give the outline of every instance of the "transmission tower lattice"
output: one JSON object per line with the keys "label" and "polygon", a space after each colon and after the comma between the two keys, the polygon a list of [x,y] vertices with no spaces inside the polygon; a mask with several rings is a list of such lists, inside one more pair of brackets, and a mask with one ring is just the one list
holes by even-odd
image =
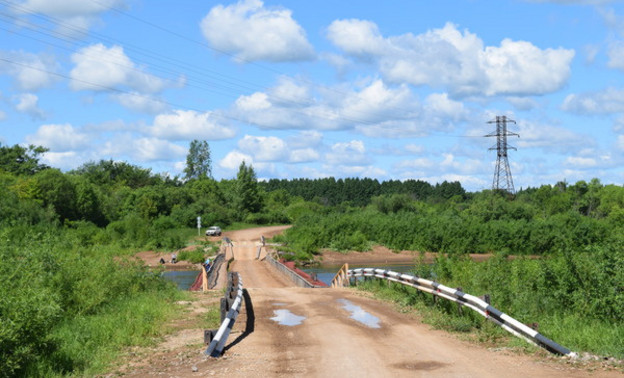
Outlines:
{"label": "transmission tower lattice", "polygon": [[488,150],[497,150],[497,158],[492,187],[492,190],[504,190],[515,195],[515,191],[512,176],[509,164],[507,151],[510,149],[517,150],[516,148],[508,145],[507,140],[507,136],[519,136],[519,134],[507,131],[507,123],[517,123],[513,120],[509,119],[505,116],[496,116],[495,120],[490,121],[487,123],[496,123],[496,131],[484,136],[487,137],[497,137],[497,144]]}

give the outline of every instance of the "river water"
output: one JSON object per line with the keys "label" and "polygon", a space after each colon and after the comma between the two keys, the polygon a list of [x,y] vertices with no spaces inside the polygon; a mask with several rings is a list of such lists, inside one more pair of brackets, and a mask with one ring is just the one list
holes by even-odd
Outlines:
{"label": "river water", "polygon": [[[197,277],[198,271],[190,270],[169,270],[162,273],[164,278],[173,282],[177,285],[179,290],[188,290]],[[301,269],[308,274],[316,274],[318,279],[330,286],[331,281],[342,266],[343,265],[323,265],[316,267]],[[367,264],[363,265],[352,264],[348,265],[350,269],[361,268],[372,268],[393,270],[394,271],[404,273],[410,273],[415,265],[411,264]]]}
{"label": "river water", "polygon": [[195,280],[199,272],[192,270],[169,270],[163,272],[162,275],[164,278],[173,282],[177,285],[179,290],[188,290],[191,286]]}
{"label": "river water", "polygon": [[[311,275],[316,274],[318,279],[330,286],[331,281],[343,265],[321,265],[321,266],[309,268],[302,268],[303,271]],[[414,267],[414,264],[367,264],[363,265],[353,264],[349,264],[349,269],[364,268],[371,268],[391,270],[402,273],[410,273]]]}

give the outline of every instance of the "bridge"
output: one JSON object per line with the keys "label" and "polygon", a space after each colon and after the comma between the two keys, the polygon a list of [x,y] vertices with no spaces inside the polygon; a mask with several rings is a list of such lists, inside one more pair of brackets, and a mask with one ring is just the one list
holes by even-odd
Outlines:
{"label": "bridge", "polygon": [[229,271],[238,273],[241,287],[245,288],[247,300],[240,299],[240,313],[234,326],[235,331],[224,344],[226,360],[208,359],[201,367],[234,376],[320,376],[324,377],[343,376],[397,377],[432,376],[519,376],[571,376],[569,372],[534,360],[527,356],[492,350],[463,341],[423,324],[415,316],[400,313],[390,305],[376,300],[364,293],[343,287],[328,289],[312,289],[301,287],[267,261],[267,248],[259,249],[261,236],[251,230],[230,235],[233,246],[226,248],[226,260],[231,260]]}
{"label": "bridge", "polygon": [[[168,376],[288,377],[327,377],[350,376],[377,377],[418,377],[422,376],[469,377],[586,377],[589,373],[566,366],[560,357],[551,358],[547,352],[538,357],[504,350],[497,350],[466,341],[425,324],[416,315],[402,313],[390,304],[377,300],[367,293],[338,285],[334,288],[311,288],[301,287],[267,260],[267,248],[261,248],[261,236],[271,232],[279,232],[281,228],[266,228],[228,232],[231,244],[224,248],[226,262],[222,266],[216,288],[227,288],[229,272],[237,272],[237,277],[224,295],[231,300],[226,304],[227,318],[235,315],[236,321],[225,321],[227,330],[219,334],[216,329],[207,336],[209,344],[193,353],[186,363],[169,364],[166,369]],[[379,272],[346,270],[342,274],[343,283],[350,275],[383,274]],[[594,372],[592,376],[621,376],[616,372]],[[222,296],[223,290],[211,290],[207,294]],[[201,340],[201,335],[196,333],[193,340]],[[207,357],[206,352],[218,357]],[[454,293],[462,297],[466,293]]]}

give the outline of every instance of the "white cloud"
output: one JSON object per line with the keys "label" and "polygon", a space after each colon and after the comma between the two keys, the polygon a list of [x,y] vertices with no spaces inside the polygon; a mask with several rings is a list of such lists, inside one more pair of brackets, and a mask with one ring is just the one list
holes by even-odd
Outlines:
{"label": "white cloud", "polygon": [[252,157],[241,152],[236,150],[233,150],[226,155],[219,163],[220,167],[230,170],[237,170],[242,162],[245,161],[247,165],[254,165],[253,159]]}
{"label": "white cloud", "polygon": [[140,161],[146,162],[150,161],[167,160],[176,159],[186,155],[188,151],[185,147],[179,146],[170,142],[156,138],[140,138],[133,141],[132,146],[133,149],[131,153],[133,157]]}
{"label": "white cloud", "polygon": [[287,143],[291,148],[296,149],[304,149],[310,147],[316,147],[321,145],[323,136],[320,132],[313,130],[304,130],[295,135],[288,138]]}
{"label": "white cloud", "polygon": [[[267,137],[246,135],[238,141],[238,150],[233,150],[234,154],[229,159],[241,161],[240,156],[246,156],[250,157],[256,166],[268,167],[267,162],[298,163],[310,162],[319,160],[320,156],[319,152],[313,148],[304,146],[315,145],[319,144],[314,139],[297,143],[291,144],[280,138],[271,136]],[[301,132],[300,135],[310,134],[314,136],[314,133]],[[297,139],[293,136],[290,140]]]}
{"label": "white cloud", "polygon": [[624,70],[624,41],[615,41],[609,45],[608,49],[607,54],[609,58],[607,65],[611,68],[619,69],[620,70]]}
{"label": "white cloud", "polygon": [[571,94],[566,97],[562,105],[562,109],[577,114],[607,114],[624,112],[624,89],[608,88],[598,92],[590,92],[579,94]]}
{"label": "white cloud", "polygon": [[85,160],[75,151],[56,152],[48,151],[42,155],[42,162],[50,166],[63,169],[70,169],[75,168],[82,164]]}
{"label": "white cloud", "polygon": [[150,134],[160,138],[172,140],[189,140],[193,139],[216,140],[221,140],[231,138],[235,136],[235,130],[226,124],[218,116],[211,112],[200,113],[192,110],[176,110],[171,113],[161,114],[155,117],[153,125],[147,129]]}
{"label": "white cloud", "polygon": [[53,152],[68,152],[78,150],[82,150],[88,147],[90,139],[88,135],[81,132],[69,124],[50,124],[48,125],[42,125],[35,134],[26,136],[26,141],[31,144],[44,146],[48,148]]}
{"label": "white cloud", "polygon": [[396,164],[396,168],[405,169],[431,169],[437,164],[433,161],[428,158],[418,158],[416,159],[405,160]]}
{"label": "white cloud", "polygon": [[428,96],[422,105],[405,84],[390,88],[381,79],[358,83],[359,88],[349,89],[342,86],[327,88],[315,88],[310,85],[296,84],[291,80],[282,78],[277,86],[265,92],[257,92],[237,99],[232,110],[234,117],[266,129],[346,130],[355,129],[365,135],[375,137],[404,137],[424,135],[433,130],[452,130],[454,125],[467,119],[468,113],[461,102],[453,101],[444,93],[435,93]]}
{"label": "white cloud", "polygon": [[254,61],[261,60],[274,62],[310,60],[314,58],[314,52],[312,47],[306,39],[305,30],[293,19],[291,10],[280,8],[266,8],[261,0],[241,0],[235,4],[227,6],[220,5],[214,6],[201,22],[201,28],[204,36],[215,49],[235,56],[240,61]]}
{"label": "white cloud", "polygon": [[124,4],[125,0],[107,0],[95,1],[73,0],[57,0],[53,1],[43,0],[27,0],[19,3],[19,7],[11,8],[16,14],[24,16],[32,14],[40,13],[48,16],[52,16],[59,20],[58,27],[62,30],[64,35],[77,35],[86,33],[88,28],[97,21],[98,16],[114,7]]}
{"label": "white cloud", "polygon": [[548,151],[556,151],[562,153],[575,153],[581,148],[587,148],[596,144],[595,140],[588,135],[579,134],[562,127],[522,120],[517,123],[517,129],[513,131],[521,135],[519,138],[509,137],[508,142],[510,146],[515,146],[521,149],[539,148]]}
{"label": "white cloud", "polygon": [[0,51],[0,57],[8,61],[0,61],[0,73],[6,73],[12,76],[16,82],[18,88],[25,91],[35,91],[52,85],[58,78],[50,72],[55,72],[58,68],[58,64],[52,56],[42,54],[38,55],[21,51]]}
{"label": "white cloud", "polygon": [[45,0],[28,0],[22,3],[24,7],[33,12],[62,17],[90,16],[99,14],[123,3],[123,0],[103,0],[95,1],[73,0],[57,0],[53,1]]}
{"label": "white cloud", "polygon": [[295,149],[290,152],[288,161],[291,163],[302,163],[311,162],[319,160],[320,156],[319,152],[312,148],[305,148],[303,149]]}
{"label": "white cloud", "polygon": [[115,159],[124,159],[128,157],[139,162],[154,162],[171,160],[176,161],[185,157],[188,151],[188,147],[183,147],[162,139],[151,137],[138,137],[134,134],[130,133],[114,134],[112,139],[107,140],[98,147],[97,152],[98,158],[107,157],[111,157]]}
{"label": "white cloud", "polygon": [[0,121],[4,121],[6,118],[6,114],[5,112],[0,110]]}
{"label": "white cloud", "polygon": [[114,46],[109,48],[99,43],[81,49],[76,53],[72,54],[71,59],[75,66],[70,72],[71,81],[69,86],[75,90],[107,91],[120,87],[127,87],[139,92],[153,93],[160,91],[165,87],[165,83],[158,77],[145,73],[141,68],[136,66],[124,52],[122,46]]}
{"label": "white cloud", "polygon": [[264,162],[275,161],[284,161],[289,155],[287,144],[281,139],[276,137],[267,137],[246,135],[238,142],[238,146],[242,152],[254,157],[254,161]]}
{"label": "white cloud", "polygon": [[531,98],[523,97],[507,97],[506,100],[508,102],[512,105],[518,110],[524,110],[524,111],[533,109],[539,106],[538,102]]}
{"label": "white cloud", "polygon": [[424,146],[421,145],[409,144],[405,146],[404,145],[404,150],[409,153],[414,154],[423,154],[425,150]]}
{"label": "white cloud", "polygon": [[564,163],[565,164],[569,166],[571,166],[579,168],[589,168],[594,167],[598,164],[595,158],[579,157],[567,157]]}
{"label": "white cloud", "polygon": [[34,119],[41,119],[45,118],[45,113],[39,108],[38,103],[39,97],[33,94],[27,93],[24,94],[13,96],[14,100],[18,102],[15,106],[17,111],[30,115]]}
{"label": "white cloud", "polygon": [[349,142],[337,143],[331,146],[330,151],[325,156],[325,160],[327,164],[345,166],[356,166],[367,165],[370,163],[370,159],[366,153],[366,150],[363,142],[359,140],[353,140]]}
{"label": "white cloud", "polygon": [[152,96],[140,94],[140,93],[135,92],[130,93],[122,93],[111,95],[121,105],[131,110],[142,113],[156,114],[167,109],[168,105],[165,103]]}
{"label": "white cloud", "polygon": [[328,39],[348,54],[363,61],[377,64],[385,79],[392,82],[437,87],[447,87],[454,95],[526,95],[550,93],[560,89],[567,81],[570,74],[570,64],[575,51],[561,48],[553,49],[541,49],[528,42],[504,39],[499,46],[484,46],[483,41],[475,35],[467,31],[461,32],[453,24],[447,23],[442,29],[434,29],[418,35],[407,34],[385,38],[381,35],[376,25],[369,21],[352,19],[335,21],[328,27]]}

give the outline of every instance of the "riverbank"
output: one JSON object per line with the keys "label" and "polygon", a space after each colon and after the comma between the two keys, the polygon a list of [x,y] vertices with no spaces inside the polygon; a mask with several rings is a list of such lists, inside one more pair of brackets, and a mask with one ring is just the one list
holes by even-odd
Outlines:
{"label": "riverbank", "polygon": [[[371,251],[361,252],[354,251],[345,253],[329,250],[323,250],[317,261],[321,265],[338,265],[346,263],[353,264],[409,264],[418,261],[422,252],[405,250],[403,251],[395,252],[383,246],[374,246]],[[494,254],[468,254],[475,261],[484,261],[492,257]],[[423,258],[425,263],[433,263],[435,259],[439,254],[437,253],[425,252]]]}

